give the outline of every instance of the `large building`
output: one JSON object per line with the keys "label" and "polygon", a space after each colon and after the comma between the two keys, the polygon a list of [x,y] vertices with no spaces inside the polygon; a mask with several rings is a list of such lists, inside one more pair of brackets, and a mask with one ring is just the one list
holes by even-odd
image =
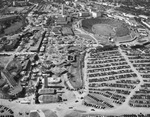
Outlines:
{"label": "large building", "polygon": [[54,103],[59,102],[59,96],[57,95],[40,95],[42,96],[38,96],[40,97],[38,98],[40,103]]}
{"label": "large building", "polygon": [[74,33],[72,29],[68,27],[63,27],[61,31],[63,36],[72,35],[74,35]]}
{"label": "large building", "polygon": [[56,92],[54,89],[50,88],[42,88],[44,89],[40,89],[38,93],[41,95],[46,94],[55,94]]}

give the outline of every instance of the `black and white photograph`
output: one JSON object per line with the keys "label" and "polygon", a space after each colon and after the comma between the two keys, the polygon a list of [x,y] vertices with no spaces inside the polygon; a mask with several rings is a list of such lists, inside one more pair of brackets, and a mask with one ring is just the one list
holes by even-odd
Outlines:
{"label": "black and white photograph", "polygon": [[150,0],[0,0],[0,117],[150,117]]}

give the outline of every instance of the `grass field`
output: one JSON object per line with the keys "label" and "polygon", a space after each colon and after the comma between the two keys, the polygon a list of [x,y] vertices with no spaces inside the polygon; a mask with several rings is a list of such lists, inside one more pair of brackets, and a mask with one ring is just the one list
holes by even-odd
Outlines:
{"label": "grass field", "polygon": [[107,24],[96,24],[92,26],[92,31],[96,34],[106,36],[114,36],[115,34],[114,30],[112,29],[114,28]]}

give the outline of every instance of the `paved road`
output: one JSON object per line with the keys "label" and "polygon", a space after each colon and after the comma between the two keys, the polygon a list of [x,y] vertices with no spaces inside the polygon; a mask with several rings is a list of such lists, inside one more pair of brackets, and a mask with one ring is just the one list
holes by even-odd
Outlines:
{"label": "paved road", "polygon": [[0,53],[0,55],[4,55],[5,54],[14,56],[15,55],[32,55],[36,53],[33,52],[2,52],[4,53]]}
{"label": "paved road", "polygon": [[131,90],[131,91],[130,95],[126,98],[125,104],[124,102],[123,105],[121,106],[123,106],[129,103],[130,97],[131,97],[135,94],[135,90],[136,91],[140,88],[143,83],[143,79],[139,73],[135,68],[128,58],[126,54],[123,52],[121,48],[119,48],[119,50],[122,55],[126,60],[126,61],[128,64],[128,66],[129,64],[131,68],[134,72],[135,73],[137,74],[137,78],[139,78],[140,82],[136,87],[135,89]]}
{"label": "paved road", "polygon": [[103,46],[101,45],[100,45],[98,41],[93,35],[93,34],[86,32],[82,30],[76,26],[73,28],[76,28],[74,29],[78,31],[82,34],[89,35],[91,37],[95,40],[96,44],[93,46]]}

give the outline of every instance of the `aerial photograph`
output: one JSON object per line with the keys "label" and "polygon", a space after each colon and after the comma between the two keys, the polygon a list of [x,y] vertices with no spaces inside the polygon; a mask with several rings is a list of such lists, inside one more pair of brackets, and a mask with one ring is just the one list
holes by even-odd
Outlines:
{"label": "aerial photograph", "polygon": [[150,117],[150,0],[0,0],[0,117]]}

